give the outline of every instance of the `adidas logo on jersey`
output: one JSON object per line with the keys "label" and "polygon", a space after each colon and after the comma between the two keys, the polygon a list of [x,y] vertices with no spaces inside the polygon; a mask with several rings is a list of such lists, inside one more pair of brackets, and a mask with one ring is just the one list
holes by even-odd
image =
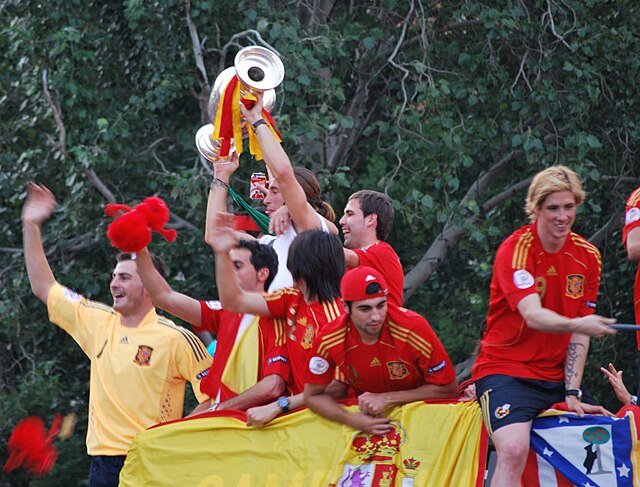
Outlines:
{"label": "adidas logo on jersey", "polygon": [[126,336],[122,337],[119,341],[119,344],[127,344],[129,343],[128,338],[128,336]]}
{"label": "adidas logo on jersey", "polygon": [[558,274],[558,273],[553,265],[547,269],[547,276],[557,276]]}
{"label": "adidas logo on jersey", "polygon": [[370,367],[374,367],[382,365],[381,364],[380,360],[376,357],[374,357],[370,363]]}

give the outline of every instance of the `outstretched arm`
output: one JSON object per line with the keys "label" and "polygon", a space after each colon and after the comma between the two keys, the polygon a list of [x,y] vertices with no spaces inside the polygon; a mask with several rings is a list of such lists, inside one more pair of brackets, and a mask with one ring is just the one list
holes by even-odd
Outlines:
{"label": "outstretched arm", "polygon": [[568,318],[548,309],[543,307],[539,295],[536,293],[526,296],[518,302],[517,308],[529,327],[541,331],[548,333],[573,333],[591,336],[598,338],[616,333],[617,331],[605,325],[615,323],[615,319],[605,317],[593,314],[581,317],[572,318]]}
{"label": "outstretched arm", "polygon": [[173,290],[167,282],[156,269],[152,261],[151,256],[147,248],[145,248],[137,254],[136,264],[138,272],[147,292],[151,297],[154,305],[183,320],[197,327],[201,327],[201,309],[200,304],[196,299]]}
{"label": "outstretched arm", "polygon": [[231,176],[239,166],[239,158],[238,154],[233,152],[228,159],[222,159],[213,163],[214,171],[214,175],[209,192],[206,215],[205,234],[205,241],[210,245],[215,226],[214,216],[217,212],[227,212],[227,202],[228,192]]}
{"label": "outstretched arm", "polygon": [[216,281],[220,300],[224,308],[230,311],[265,316],[271,316],[265,300],[262,294],[244,291],[240,286],[235,275],[230,251],[238,245],[238,237],[233,228],[234,216],[227,213],[219,213],[215,215],[214,222],[215,229],[212,237],[211,245],[216,254]]}
{"label": "outstretched arm", "polygon": [[260,95],[254,106],[249,110],[241,103],[240,108],[244,117],[251,126],[249,130],[254,130],[258,140],[265,162],[270,173],[278,182],[285,203],[289,208],[291,218],[298,232],[311,229],[320,229],[321,225],[318,215],[307,201],[305,192],[296,179],[290,159],[275,136],[266,124],[259,125],[254,129],[253,124],[262,118],[262,96]]}
{"label": "outstretched arm", "polygon": [[43,185],[29,183],[27,190],[28,195],[22,210],[23,235],[24,257],[31,288],[34,295],[46,304],[50,289],[56,281],[45,254],[42,241],[41,230],[42,223],[51,217],[56,206],[56,202],[52,193]]}

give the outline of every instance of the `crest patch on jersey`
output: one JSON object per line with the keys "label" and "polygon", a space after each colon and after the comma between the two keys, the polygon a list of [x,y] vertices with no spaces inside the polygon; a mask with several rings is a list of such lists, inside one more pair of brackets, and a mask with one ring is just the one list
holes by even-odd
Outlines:
{"label": "crest patch on jersey", "polygon": [[515,286],[519,289],[525,289],[529,288],[534,285],[535,281],[532,275],[527,271],[523,269],[519,269],[514,272],[513,277],[513,282]]}
{"label": "crest patch on jersey", "polygon": [[410,373],[404,362],[400,361],[393,361],[387,362],[388,372],[389,370],[389,375],[392,380],[400,380],[408,376]]}
{"label": "crest patch on jersey", "polygon": [[315,356],[310,359],[309,364],[309,369],[313,374],[317,375],[321,375],[325,373],[328,369],[329,365],[328,361],[323,358],[318,356]]}
{"label": "crest patch on jersey", "polygon": [[501,406],[497,407],[494,413],[495,417],[498,419],[502,419],[507,416],[510,412],[510,407],[512,406],[508,403],[506,403]]}
{"label": "crest patch on jersey", "polygon": [[626,212],[625,217],[625,225],[627,225],[635,222],[639,220],[640,220],[640,209],[635,207],[631,208]]}
{"label": "crest patch on jersey", "polygon": [[574,299],[578,299],[584,295],[584,276],[576,274],[572,274],[567,276],[566,296],[570,297]]}
{"label": "crest patch on jersey", "polygon": [[153,350],[153,348],[145,345],[139,345],[136,355],[133,362],[141,366],[150,366],[150,361]]}

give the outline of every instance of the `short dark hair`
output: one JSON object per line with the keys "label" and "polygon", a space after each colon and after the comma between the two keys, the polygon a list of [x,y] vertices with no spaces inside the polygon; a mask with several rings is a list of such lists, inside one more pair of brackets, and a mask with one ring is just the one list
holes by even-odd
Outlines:
{"label": "short dark hair", "polygon": [[278,270],[278,258],[274,249],[270,246],[261,244],[256,240],[252,240],[240,239],[236,248],[241,248],[249,250],[251,253],[250,261],[256,271],[262,268],[266,268],[269,272],[269,275],[264,284],[264,290],[266,291],[275,277]]}
{"label": "short dark hair", "polygon": [[346,269],[343,246],[338,237],[320,230],[309,230],[300,233],[292,242],[288,255],[287,266],[294,280],[302,279],[306,284],[309,294],[317,297],[318,301],[330,301],[340,296],[340,281]]}
{"label": "short dark hair", "polygon": [[358,200],[364,217],[374,213],[377,215],[377,225],[376,230],[377,238],[382,241],[386,241],[393,225],[394,212],[390,198],[386,194],[371,190],[361,190],[352,194],[348,200]]}
{"label": "short dark hair", "polygon": [[[167,280],[167,274],[166,267],[165,263],[161,257],[151,252],[150,251],[150,256],[155,269],[159,272],[163,279]],[[116,255],[116,261],[120,262],[132,260],[136,261],[135,260],[132,253],[121,252]]]}

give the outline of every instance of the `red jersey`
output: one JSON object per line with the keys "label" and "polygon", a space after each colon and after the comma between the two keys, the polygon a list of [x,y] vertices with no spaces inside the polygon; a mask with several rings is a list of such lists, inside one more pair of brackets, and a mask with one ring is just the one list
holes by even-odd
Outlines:
{"label": "red jersey", "polygon": [[[633,191],[627,201],[625,211],[625,224],[623,228],[623,244],[626,248],[627,239],[628,235],[631,230],[640,226],[640,188]],[[635,317],[636,323],[640,324],[640,266],[639,264],[636,274],[634,289],[634,299]],[[638,348],[640,351],[640,331],[636,332],[637,338]]]}
{"label": "red jersey", "polygon": [[584,316],[594,313],[601,272],[601,259],[599,250],[582,237],[572,232],[568,235],[562,249],[556,253],[545,252],[538,237],[535,224],[523,227],[515,232],[502,243],[496,254],[490,290],[490,302],[486,328],[472,373],[474,380],[493,374],[498,374],[550,381],[562,381],[564,377],[564,362],[571,333],[557,334],[546,333],[529,328],[517,309],[518,302],[527,296],[536,293],[540,295],[542,306],[569,318]]}
{"label": "red jersey", "polygon": [[[200,301],[201,309],[201,330],[214,333],[218,341],[212,365],[208,374],[201,382],[201,391],[215,399],[220,391],[219,402],[223,402],[243,391],[232,391],[221,382],[222,376],[235,342],[242,319],[245,315],[224,310],[219,301]],[[276,374],[288,382],[290,374],[283,323],[275,323],[269,318],[260,318],[258,325],[259,329],[258,372],[256,383],[266,376]]]}
{"label": "red jersey", "polygon": [[427,321],[420,314],[389,304],[385,322],[378,341],[374,344],[364,344],[348,313],[331,323],[320,333],[314,344],[306,375],[306,382],[313,384],[330,384],[337,366],[343,372],[345,381],[357,395],[367,392],[379,393],[414,389],[425,384],[445,385],[455,380],[455,372],[446,351]]}
{"label": "red jersey", "polygon": [[403,296],[404,274],[402,266],[398,256],[393,248],[386,242],[380,241],[366,247],[353,250],[358,256],[360,265],[371,267],[375,269],[383,275],[388,287],[388,300],[390,304],[401,307],[403,303]]}
{"label": "red jersey", "polygon": [[343,307],[339,301],[306,303],[302,292],[293,288],[284,288],[264,296],[272,318],[286,318],[286,328],[287,348],[290,361],[292,393],[297,394],[304,392],[304,378],[308,360],[308,356],[317,333],[329,322],[341,316],[343,312]]}

